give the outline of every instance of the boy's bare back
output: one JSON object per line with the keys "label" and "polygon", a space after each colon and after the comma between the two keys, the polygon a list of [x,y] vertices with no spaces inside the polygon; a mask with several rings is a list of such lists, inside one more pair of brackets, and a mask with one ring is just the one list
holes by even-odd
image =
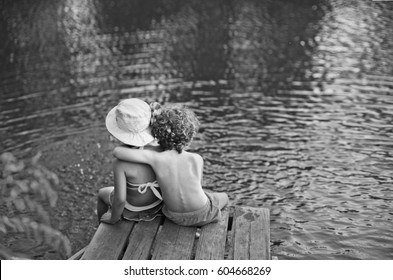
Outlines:
{"label": "boy's bare back", "polygon": [[176,212],[190,212],[201,208],[206,204],[207,198],[202,188],[203,164],[203,158],[197,154],[184,151],[180,155],[177,151],[171,150],[162,152],[156,154],[156,160],[153,168],[156,174],[157,180],[163,192],[163,198],[169,210]]}

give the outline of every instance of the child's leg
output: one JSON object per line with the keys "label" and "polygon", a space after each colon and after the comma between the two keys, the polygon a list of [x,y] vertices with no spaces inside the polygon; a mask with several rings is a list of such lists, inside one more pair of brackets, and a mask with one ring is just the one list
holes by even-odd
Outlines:
{"label": "child's leg", "polygon": [[109,205],[111,205],[110,196],[112,192],[114,189],[114,187],[103,187],[105,188],[101,188],[98,193],[97,206],[97,212],[98,220],[100,221],[102,215],[108,211]]}
{"label": "child's leg", "polygon": [[229,205],[229,198],[227,194],[223,192],[212,192],[208,190],[205,190],[205,193],[209,195],[213,202],[213,204],[217,206],[220,210],[226,206],[228,203]]}

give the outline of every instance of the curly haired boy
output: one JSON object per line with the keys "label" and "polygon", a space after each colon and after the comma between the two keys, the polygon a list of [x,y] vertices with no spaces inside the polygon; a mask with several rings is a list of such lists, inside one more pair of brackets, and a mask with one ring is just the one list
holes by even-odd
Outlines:
{"label": "curly haired boy", "polygon": [[157,103],[151,104],[152,110],[151,128],[152,134],[157,140],[162,150],[158,152],[155,150],[147,149],[141,150],[129,149],[125,147],[117,147],[114,151],[114,156],[121,160],[131,162],[142,163],[150,165],[155,172],[157,181],[161,189],[164,202],[162,210],[164,214],[167,218],[180,225],[189,226],[199,226],[218,221],[221,219],[221,210],[229,201],[228,197],[226,193],[211,192],[204,191],[202,187],[203,167],[203,158],[199,155],[195,153],[187,152],[186,149],[198,131],[199,126],[199,122],[195,114],[189,109],[183,106],[171,105],[167,105],[162,107]]}

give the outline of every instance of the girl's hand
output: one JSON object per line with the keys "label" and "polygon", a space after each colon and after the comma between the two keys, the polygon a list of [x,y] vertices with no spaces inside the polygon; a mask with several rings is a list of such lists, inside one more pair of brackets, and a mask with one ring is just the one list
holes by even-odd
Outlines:
{"label": "girl's hand", "polygon": [[101,218],[100,221],[104,223],[111,224],[113,224],[117,222],[113,222],[111,218],[111,216],[112,216],[110,211],[109,211],[105,213],[104,213]]}

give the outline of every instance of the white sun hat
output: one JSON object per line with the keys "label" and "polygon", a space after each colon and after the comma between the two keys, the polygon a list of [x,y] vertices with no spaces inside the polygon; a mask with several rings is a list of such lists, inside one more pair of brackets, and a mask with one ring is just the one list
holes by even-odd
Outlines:
{"label": "white sun hat", "polygon": [[125,144],[139,147],[144,146],[154,140],[154,137],[152,136],[150,127],[151,111],[150,106],[145,102],[136,98],[130,98],[122,101],[109,112],[106,118],[106,126],[109,132],[116,138]]}

